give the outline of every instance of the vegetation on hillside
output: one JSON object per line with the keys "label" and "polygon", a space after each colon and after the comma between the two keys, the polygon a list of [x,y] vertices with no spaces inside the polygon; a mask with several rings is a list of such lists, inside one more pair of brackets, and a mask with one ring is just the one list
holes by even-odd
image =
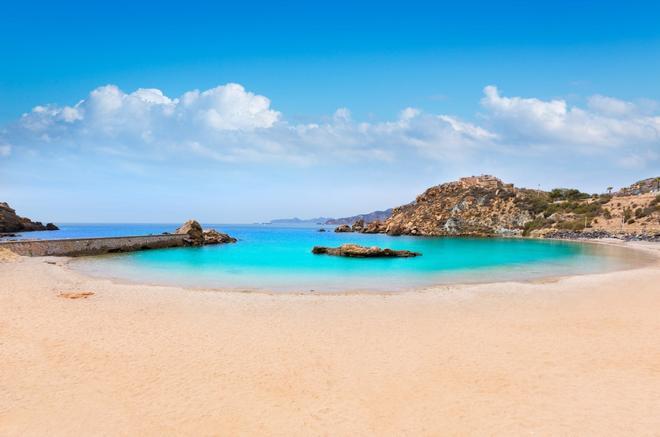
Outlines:
{"label": "vegetation on hillside", "polygon": [[[523,230],[523,235],[528,236],[533,230],[546,228],[555,224],[558,229],[580,231],[589,226],[595,218],[610,212],[602,207],[611,200],[612,194],[590,195],[576,189],[556,188],[549,192],[535,192],[519,202],[536,217],[526,224]],[[569,216],[568,220],[558,220],[558,218]]]}

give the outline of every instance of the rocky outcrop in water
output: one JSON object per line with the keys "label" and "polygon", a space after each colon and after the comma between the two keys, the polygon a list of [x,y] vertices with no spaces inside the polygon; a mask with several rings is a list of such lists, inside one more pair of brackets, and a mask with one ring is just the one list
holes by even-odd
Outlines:
{"label": "rocky outcrop in water", "polygon": [[387,248],[371,247],[366,247],[355,244],[346,244],[335,248],[330,247],[316,246],[312,249],[312,254],[324,254],[337,256],[363,258],[384,257],[413,257],[420,256],[421,253],[404,250],[395,250]]}
{"label": "rocky outcrop in water", "polygon": [[378,221],[374,221],[369,223],[363,228],[361,232],[364,233],[370,234],[383,233],[386,231],[386,225],[382,222]]}
{"label": "rocky outcrop in water", "polygon": [[233,243],[237,242],[237,239],[228,235],[229,234],[219,232],[214,229],[203,230],[204,243],[203,241],[203,245],[220,244]]}
{"label": "rocky outcrop in water", "polygon": [[187,235],[186,242],[191,245],[196,246],[200,246],[204,243],[204,239],[203,230],[200,224],[195,220],[187,220],[183,225],[176,229],[174,233],[177,234]]}
{"label": "rocky outcrop in water", "polygon": [[334,232],[340,233],[353,232],[352,227],[346,224],[342,224],[335,228]]}
{"label": "rocky outcrop in water", "polygon": [[235,243],[237,240],[227,234],[218,232],[214,229],[203,230],[200,224],[195,220],[188,220],[180,227],[175,232],[175,234],[184,235],[188,235],[185,240],[188,245],[196,246],[231,243]]}
{"label": "rocky outcrop in water", "polygon": [[44,225],[40,222],[34,222],[27,218],[18,216],[15,211],[6,202],[0,202],[0,234],[5,233],[9,233],[33,231],[58,230],[59,228],[51,222]]}
{"label": "rocky outcrop in water", "polygon": [[336,229],[335,227],[335,232],[355,232],[371,234],[384,233],[386,229],[385,223],[378,221],[374,221],[369,223],[365,223],[363,219],[359,219],[351,226],[345,224],[339,225]]}

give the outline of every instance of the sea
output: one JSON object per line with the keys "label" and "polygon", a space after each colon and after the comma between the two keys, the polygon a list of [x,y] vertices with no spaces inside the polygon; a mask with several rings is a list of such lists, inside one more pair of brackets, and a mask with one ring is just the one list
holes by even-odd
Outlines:
{"label": "sea", "polygon": [[[510,281],[523,281],[568,275],[594,273],[633,267],[644,261],[642,254],[632,250],[588,243],[516,238],[485,238],[389,236],[380,234],[334,233],[333,227],[317,225],[255,224],[209,224],[202,226],[225,232],[238,239],[238,243],[213,246],[163,249],[77,258],[69,265],[74,269],[96,276],[119,280],[215,289],[245,291],[329,292],[348,291],[401,291],[421,289],[446,284]],[[60,224],[60,230],[18,234],[17,239],[47,239],[153,235],[175,231],[177,224],[71,224]],[[361,259],[314,255],[311,251],[315,245],[338,246],[345,243],[418,251],[423,255],[415,258]]]}

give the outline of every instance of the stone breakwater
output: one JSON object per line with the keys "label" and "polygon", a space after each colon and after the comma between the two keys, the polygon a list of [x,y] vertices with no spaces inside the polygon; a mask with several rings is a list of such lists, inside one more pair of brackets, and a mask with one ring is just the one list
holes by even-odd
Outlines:
{"label": "stone breakwater", "polygon": [[31,240],[0,242],[0,249],[4,248],[23,256],[85,256],[137,251],[151,249],[167,248],[187,246],[186,235],[169,234],[167,235],[139,236],[72,239],[48,240]]}

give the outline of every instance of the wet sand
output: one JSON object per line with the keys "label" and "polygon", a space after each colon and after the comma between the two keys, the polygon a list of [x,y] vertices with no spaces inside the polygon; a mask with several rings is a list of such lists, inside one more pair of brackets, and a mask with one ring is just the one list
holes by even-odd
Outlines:
{"label": "wet sand", "polygon": [[[523,283],[512,282],[438,287],[427,291],[392,294],[281,294],[204,291],[172,287],[125,284],[85,276],[66,268],[60,258],[18,258],[0,253],[0,435],[172,435],[659,435],[660,427],[660,262],[633,270]],[[636,244],[658,255],[659,244]]]}

